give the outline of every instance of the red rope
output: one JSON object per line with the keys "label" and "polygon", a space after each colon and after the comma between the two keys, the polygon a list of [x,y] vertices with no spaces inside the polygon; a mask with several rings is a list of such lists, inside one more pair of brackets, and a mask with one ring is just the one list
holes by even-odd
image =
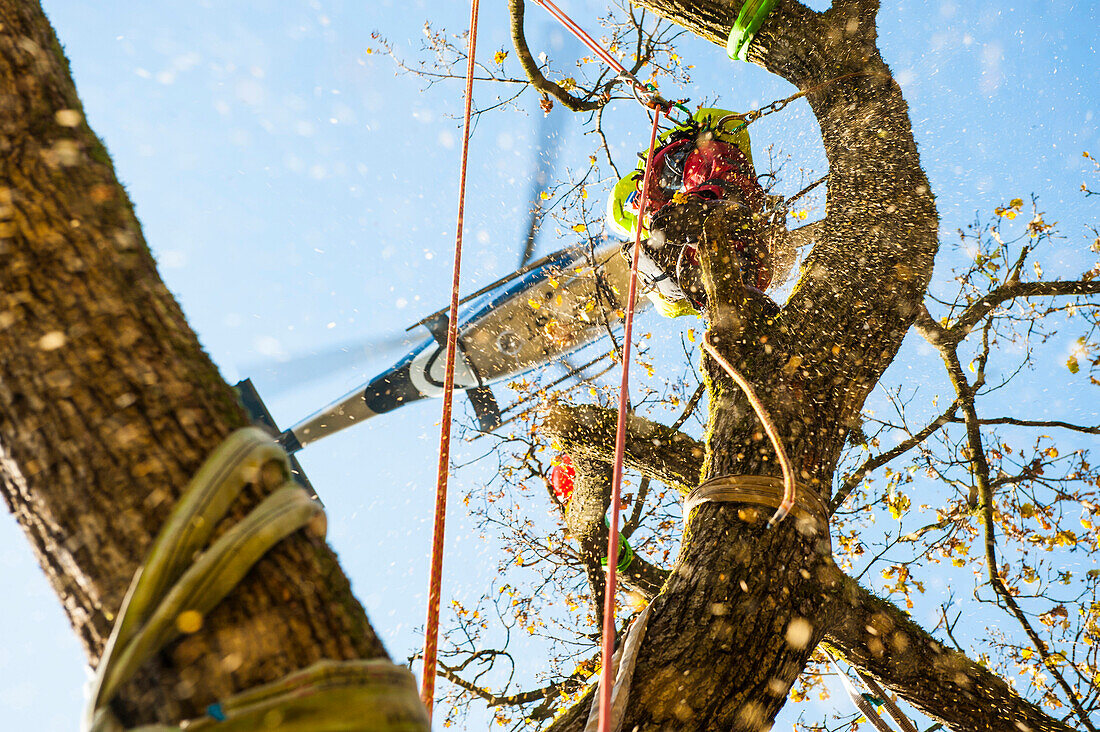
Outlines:
{"label": "red rope", "polygon": [[626,425],[633,318],[637,286],[637,281],[641,236],[648,197],[658,126],[662,111],[659,107],[654,115],[643,183],[636,229],[636,236],[631,267],[626,307],[622,370],[616,434],[615,456],[609,517],[608,556],[608,573],[605,594],[602,641],[600,695],[599,732],[611,732],[611,697],[614,680],[612,673],[612,659],[614,651],[615,625],[616,566],[619,548],[619,521],[621,489],[625,449]]}
{"label": "red rope", "polygon": [[533,0],[543,7],[569,30],[602,60],[620,74],[629,76],[627,69],[574,21],[551,0]]}
{"label": "red rope", "polygon": [[[545,9],[599,58],[616,72],[619,78],[627,81],[634,87],[636,95],[641,95],[638,100],[647,106],[654,106],[656,91],[639,80],[614,57],[609,51],[605,49],[551,0],[533,0],[536,4],[541,5]],[[647,101],[644,97],[651,97]]]}
{"label": "red rope", "polygon": [[429,592],[425,636],[421,696],[430,720],[432,714],[436,672],[446,505],[450,460],[450,441],[457,343],[457,321],[468,153],[472,104],[472,92],[478,21],[479,0],[471,0],[469,43],[466,80],[464,121],[452,287],[449,315],[440,442],[431,559]]}

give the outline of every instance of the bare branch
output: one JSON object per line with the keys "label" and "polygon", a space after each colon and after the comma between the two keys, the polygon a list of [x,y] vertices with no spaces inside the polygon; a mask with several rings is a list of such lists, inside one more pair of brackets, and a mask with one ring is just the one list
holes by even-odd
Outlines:
{"label": "bare branch", "polygon": [[527,44],[524,33],[524,0],[509,0],[510,22],[511,35],[521,66],[534,87],[542,93],[552,96],[568,109],[574,112],[592,111],[601,108],[605,102],[601,99],[585,100],[572,95],[558,84],[547,79],[542,73]]}
{"label": "bare branch", "polygon": [[868,459],[847,479],[830,502],[830,513],[835,512],[855,489],[867,474],[920,444],[946,424],[952,422],[959,405],[957,400],[942,414],[919,431],[886,452]]}
{"label": "bare branch", "polygon": [[[1058,428],[1081,432],[1088,434],[1100,434],[1100,425],[1092,426],[1078,425],[1057,420],[1027,420],[1009,417],[1001,417],[999,418],[979,418],[978,423],[982,425],[1004,424],[1027,427],[1050,428]],[[959,424],[964,421],[954,417],[951,421]]]}
{"label": "bare branch", "polygon": [[624,523],[621,532],[624,537],[629,539],[633,532],[637,530],[641,523],[646,499],[647,498],[652,479],[648,477],[643,477],[633,501],[633,507],[631,515]]}
{"label": "bare branch", "polygon": [[696,408],[706,390],[705,383],[700,383],[690,398],[681,414],[673,424],[668,428],[671,430],[678,430],[691,415]]}
{"label": "bare branch", "polygon": [[488,706],[524,706],[544,699],[551,698],[570,691],[569,686],[580,686],[583,682],[567,679],[561,683],[551,684],[543,688],[510,695],[499,695],[464,679],[456,671],[456,667],[451,667],[441,662],[439,662],[439,674],[453,684],[485,700]]}
{"label": "bare branch", "polygon": [[1006,284],[995,289],[969,306],[946,332],[949,339],[954,342],[959,342],[969,334],[978,323],[1000,304],[1011,299],[1050,296],[1070,296],[1100,293],[1100,281],[1056,281]]}

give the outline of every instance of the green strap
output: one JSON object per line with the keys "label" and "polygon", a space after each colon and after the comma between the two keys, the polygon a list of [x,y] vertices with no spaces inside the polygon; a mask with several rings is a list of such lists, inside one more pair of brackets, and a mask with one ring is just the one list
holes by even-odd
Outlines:
{"label": "green strap", "polygon": [[735,60],[746,61],[749,47],[756,34],[778,0],[746,0],[731,29],[727,43],[727,53],[730,59]]}
{"label": "green strap", "polygon": [[[146,560],[136,573],[100,662],[82,728],[91,732],[124,732],[111,710],[109,702],[138,669],[181,633],[179,620],[187,612],[203,618],[226,597],[264,554],[285,537],[324,516],[320,504],[290,478],[288,459],[263,431],[247,427],[234,433],[213,453],[189,484],[155,541]],[[378,730],[382,732],[424,732],[429,724],[410,671],[384,660],[365,661],[323,661],[274,683],[238,694],[211,707],[206,718],[185,722],[187,730],[213,729],[235,732],[259,730]],[[256,508],[207,547],[214,530],[242,489],[251,482],[274,489]],[[143,732],[178,730],[182,727],[158,725],[139,728]]]}
{"label": "green strap", "polygon": [[[625,537],[620,532],[616,567],[619,572],[625,571],[630,565],[634,558],[634,552],[631,546]],[[607,567],[608,563],[608,558],[604,556],[599,560],[602,567]],[[604,519],[605,526],[610,529],[609,520],[605,514]]]}

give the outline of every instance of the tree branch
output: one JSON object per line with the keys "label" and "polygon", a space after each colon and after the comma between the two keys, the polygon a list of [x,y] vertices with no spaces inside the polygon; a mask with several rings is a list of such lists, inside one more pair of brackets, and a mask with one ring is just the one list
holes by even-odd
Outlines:
{"label": "tree branch", "polygon": [[866,460],[844,483],[830,502],[830,513],[835,513],[868,473],[888,463],[897,457],[920,444],[946,424],[952,421],[955,413],[960,405],[957,400],[942,414],[919,431],[889,450]]}
{"label": "tree branch", "polygon": [[[1067,732],[1071,728],[1050,717],[1013,691],[1003,679],[960,653],[945,648],[896,606],[874,595],[833,565],[818,579],[834,597],[825,639],[851,664],[863,670],[928,715],[956,729],[1000,732],[1016,721],[1022,721],[1037,732]],[[610,441],[614,429],[613,412],[592,407],[557,407],[559,426],[571,425],[572,434],[579,440],[590,440],[592,444]],[[665,475],[681,485],[700,472],[701,460],[699,443],[686,436],[664,446]],[[642,433],[660,433],[661,426],[633,416],[627,429],[643,424]],[[576,717],[571,709],[552,729],[571,729],[570,720]],[[663,579],[665,570],[653,568]],[[639,588],[650,600],[654,596]],[[587,425],[578,432],[578,423]],[[942,416],[923,430],[939,422]],[[637,431],[630,438],[639,439]]]}
{"label": "tree branch", "polygon": [[959,342],[969,334],[978,323],[1000,304],[1010,299],[1050,296],[1068,296],[1100,293],[1100,281],[1051,281],[1047,282],[1016,283],[1003,285],[990,292],[969,306],[963,313],[946,331],[948,338],[954,342]]}
{"label": "tree branch", "polygon": [[558,84],[549,80],[543,75],[531,53],[524,35],[524,19],[525,5],[524,0],[509,0],[510,26],[512,41],[522,68],[533,86],[542,93],[552,96],[568,109],[574,112],[594,111],[605,105],[603,100],[585,100],[572,95]]}
{"label": "tree branch", "polygon": [[1031,730],[1035,732],[1069,732],[1072,728],[1042,712],[1039,708],[1016,694],[1003,679],[961,653],[945,647],[897,607],[865,590],[853,579],[834,568],[835,604],[825,642],[848,662],[865,672],[909,702],[926,715],[956,730],[971,732],[1004,732],[1008,730]]}
{"label": "tree branch", "polygon": [[439,662],[439,675],[460,688],[474,694],[484,700],[488,706],[522,706],[573,691],[569,686],[578,687],[584,683],[568,678],[563,682],[551,684],[543,688],[510,695],[495,694],[486,688],[480,687],[458,675],[456,668]]}
{"label": "tree branch", "polygon": [[646,499],[648,495],[652,479],[648,477],[643,477],[633,501],[633,506],[630,517],[623,524],[621,532],[625,538],[629,539],[632,534],[638,529],[641,523]]}
{"label": "tree branch", "polygon": [[[699,481],[699,465],[704,453],[702,444],[687,435],[636,415],[629,415],[627,421],[626,467],[665,484],[685,494],[697,486]],[[581,456],[608,463],[614,460],[614,435],[617,417],[616,411],[592,405],[567,405],[559,403],[552,407],[544,423],[544,430],[559,441],[565,451],[575,458]]]}
{"label": "tree branch", "polygon": [[[1056,420],[1027,420],[1009,417],[999,418],[979,418],[978,423],[982,425],[1003,424],[1028,427],[1051,428],[1060,428],[1090,434],[1100,434],[1100,426],[1087,426],[1074,424]],[[953,417],[952,422],[959,423],[965,421]]]}
{"label": "tree branch", "polygon": [[1049,651],[1004,583],[998,568],[993,510],[993,493],[990,477],[990,470],[982,440],[974,399],[977,388],[968,383],[953,345],[944,344],[939,347],[964,415],[970,458],[971,472],[977,484],[983,527],[985,556],[990,584],[1024,630],[1047,670],[1056,681],[1084,727],[1092,732],[1096,730],[1073,690],[1065,679]]}

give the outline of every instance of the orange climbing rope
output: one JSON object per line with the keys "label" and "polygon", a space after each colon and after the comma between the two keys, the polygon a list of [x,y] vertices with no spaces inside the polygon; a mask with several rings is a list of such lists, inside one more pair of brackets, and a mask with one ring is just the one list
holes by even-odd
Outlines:
{"label": "orange climbing rope", "polygon": [[[653,121],[643,181],[625,312],[622,375],[619,398],[614,465],[609,516],[608,557],[618,557],[620,500],[624,461],[632,332],[641,236],[648,197],[658,126],[663,109],[657,108]],[[601,665],[599,732],[611,732],[612,688],[614,683],[612,661],[614,652],[615,624],[616,563],[609,559],[604,604]]]}
{"label": "orange climbing rope", "polygon": [[421,696],[430,720],[433,708],[438,642],[438,635],[447,490],[450,465],[450,447],[454,376],[456,363],[457,325],[467,166],[472,106],[472,91],[478,22],[479,0],[471,0],[471,6],[465,96],[464,122],[459,185],[459,193],[452,287],[448,324],[443,401],[430,572],[430,579],[422,675]]}
{"label": "orange climbing rope", "polygon": [[532,0],[545,9],[601,60],[613,69],[619,78],[630,83],[638,93],[651,93],[652,91],[643,84],[610,53],[597,42],[551,0]]}
{"label": "orange climbing rope", "polygon": [[647,108],[665,108],[667,115],[669,106],[679,107],[690,119],[690,112],[678,102],[669,102],[661,98],[654,86],[642,82],[629,70],[620,63],[609,51],[605,49],[551,0],[533,0],[534,3],[541,6],[615,72],[618,79],[629,84],[636,99]]}
{"label": "orange climbing rope", "polygon": [[769,519],[768,526],[773,527],[785,518],[793,506],[796,499],[796,485],[793,467],[784,448],[776,426],[748,380],[727,360],[719,353],[711,340],[711,332],[709,329],[704,335],[702,343],[704,349],[727,373],[743,391],[764,427],[765,431],[772,443],[783,473],[784,483],[784,492],[782,502],[773,516]]}

